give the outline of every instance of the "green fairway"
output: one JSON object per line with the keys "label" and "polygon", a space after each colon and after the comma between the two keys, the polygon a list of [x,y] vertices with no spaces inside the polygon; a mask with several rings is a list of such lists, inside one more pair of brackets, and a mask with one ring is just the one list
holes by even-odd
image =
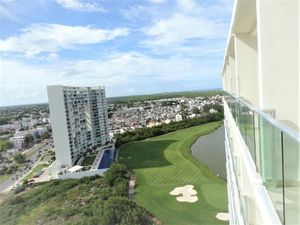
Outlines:
{"label": "green fairway", "polygon": [[[226,182],[214,175],[210,170],[191,155],[189,151],[191,145],[196,141],[199,136],[212,132],[220,126],[222,122],[215,122],[189,128],[142,141],[130,143],[121,147],[119,154],[119,159],[127,164],[128,168],[133,171],[137,178],[136,196],[136,200],[138,204],[144,207],[157,218],[167,225],[201,225],[228,224],[227,222],[219,221],[215,217],[218,212],[227,212],[227,201]],[[175,187],[187,185],[191,184],[195,186],[195,189],[198,193],[198,201],[194,203],[178,202],[175,197],[169,194]]]}

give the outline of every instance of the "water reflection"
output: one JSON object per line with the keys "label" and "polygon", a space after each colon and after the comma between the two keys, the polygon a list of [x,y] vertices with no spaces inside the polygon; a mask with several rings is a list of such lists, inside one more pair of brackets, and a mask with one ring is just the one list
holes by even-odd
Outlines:
{"label": "water reflection", "polygon": [[214,173],[225,179],[226,179],[226,163],[225,148],[224,144],[225,138],[224,127],[222,126],[215,131],[207,135],[200,137],[191,147],[191,154],[204,164],[208,166]]}

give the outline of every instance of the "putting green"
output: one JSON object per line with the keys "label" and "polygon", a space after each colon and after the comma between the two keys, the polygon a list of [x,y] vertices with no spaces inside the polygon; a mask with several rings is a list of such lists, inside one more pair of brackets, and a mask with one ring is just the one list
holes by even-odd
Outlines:
{"label": "putting green", "polygon": [[[119,160],[125,162],[129,169],[133,171],[137,179],[137,185],[135,190],[137,203],[145,208],[157,218],[167,225],[201,225],[228,224],[228,222],[221,221],[216,218],[217,212],[227,212],[227,199],[226,182],[212,173],[206,166],[202,164],[189,153],[190,146],[196,141],[198,137],[211,132],[221,126],[221,122],[210,123],[181,130],[164,135],[142,141],[127,144],[121,147],[119,154]],[[193,203],[183,202],[178,202],[175,197],[168,193],[174,189],[188,184],[192,184],[197,192],[198,201]]]}

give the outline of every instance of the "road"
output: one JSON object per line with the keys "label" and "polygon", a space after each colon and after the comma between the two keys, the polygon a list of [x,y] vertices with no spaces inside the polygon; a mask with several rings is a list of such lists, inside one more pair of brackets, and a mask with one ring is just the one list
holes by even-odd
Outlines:
{"label": "road", "polygon": [[0,193],[1,193],[6,190],[15,185],[19,179],[30,171],[37,163],[41,157],[45,152],[45,150],[51,148],[51,141],[44,140],[44,141],[38,144],[37,144],[30,149],[24,151],[22,154],[25,155],[25,159],[28,163],[24,163],[24,166],[18,168],[18,170],[13,173],[8,179],[1,183],[0,184]]}

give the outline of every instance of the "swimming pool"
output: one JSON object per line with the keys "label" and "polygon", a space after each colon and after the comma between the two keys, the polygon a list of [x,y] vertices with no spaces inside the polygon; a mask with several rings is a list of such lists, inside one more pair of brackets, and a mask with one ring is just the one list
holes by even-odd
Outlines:
{"label": "swimming pool", "polygon": [[104,169],[109,168],[114,159],[115,155],[115,150],[105,150],[103,154],[102,158],[98,166],[98,169]]}

